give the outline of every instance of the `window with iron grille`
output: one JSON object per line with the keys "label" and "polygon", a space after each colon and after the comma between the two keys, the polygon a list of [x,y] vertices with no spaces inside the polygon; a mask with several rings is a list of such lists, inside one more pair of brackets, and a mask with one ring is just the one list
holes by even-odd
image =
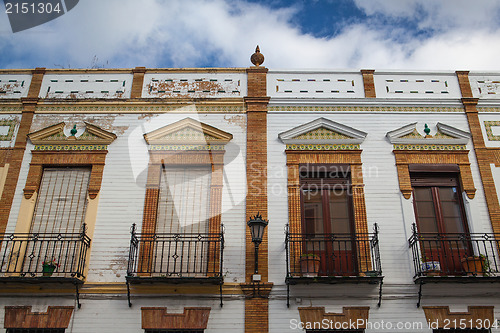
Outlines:
{"label": "window with iron grille", "polygon": [[363,333],[366,331],[364,330],[306,330],[306,333]]}
{"label": "window with iron grille", "polygon": [[[37,200],[32,219],[29,238],[23,245],[21,257],[24,255],[22,271],[31,274],[38,274],[43,272],[43,276],[50,275],[55,271],[61,276],[78,272],[81,273],[80,261],[84,255],[81,249],[80,236],[84,222],[87,203],[87,195],[90,176],[90,168],[44,168],[38,192]],[[52,266],[51,270],[46,266]]]}
{"label": "window with iron grille", "polygon": [[209,218],[211,173],[211,166],[194,166],[172,167],[169,166],[162,169],[156,229],[157,233],[191,233],[195,234],[208,232]]}
{"label": "window with iron grille", "polygon": [[90,177],[90,168],[44,168],[32,221],[31,233],[79,233],[85,218],[87,190]]}
{"label": "window with iron grille", "polygon": [[8,328],[5,333],[64,333],[66,329],[52,328],[48,329],[40,328]]}
{"label": "window with iron grille", "polygon": [[174,330],[168,329],[166,330],[145,330],[145,333],[202,333],[205,331],[203,330]]}
{"label": "window with iron grille", "polygon": [[435,329],[434,328],[433,333],[488,333],[492,331],[489,329]]}

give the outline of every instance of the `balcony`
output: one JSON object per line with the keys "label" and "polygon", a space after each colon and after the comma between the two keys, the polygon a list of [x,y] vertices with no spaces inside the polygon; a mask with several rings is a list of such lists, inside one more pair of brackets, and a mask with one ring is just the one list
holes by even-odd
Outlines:
{"label": "balcony", "polygon": [[76,298],[78,307],[80,307],[78,286],[83,284],[85,278],[84,273],[86,265],[86,260],[91,241],[86,234],[86,226],[83,225],[81,233],[23,233],[1,234],[0,261],[0,283],[45,284],[67,284],[74,285],[76,289]]}
{"label": "balcony", "polygon": [[500,278],[500,264],[497,253],[500,245],[500,235],[496,234],[455,234],[417,233],[415,227],[413,233],[409,241],[409,245],[412,255],[414,271],[415,273],[414,278],[415,282],[426,281],[438,282],[442,281],[471,282],[477,282]]}
{"label": "balcony", "polygon": [[371,233],[345,234],[301,234],[286,232],[285,246],[287,266],[286,285],[317,283],[335,284],[340,283],[360,283],[379,284],[381,289],[383,279],[380,258],[378,232],[378,228],[375,224],[375,231]]}
{"label": "balcony", "polygon": [[56,282],[71,281],[77,283],[83,283],[87,252],[90,246],[91,241],[84,231],[81,233],[29,233],[25,234],[17,233],[1,235],[0,264],[0,281],[31,282]]}
{"label": "balcony", "polygon": [[432,233],[418,233],[414,224],[412,235],[409,240],[409,246],[411,253],[414,272],[414,283],[420,284],[418,305],[419,307],[422,294],[422,285],[426,283],[469,283],[500,282],[500,263],[498,259],[498,253],[500,242],[500,234],[482,234],[448,233],[444,234]]}
{"label": "balcony", "polygon": [[202,283],[219,285],[222,289],[223,279],[223,258],[224,240],[223,233],[199,233],[195,234],[185,233],[165,233],[143,234],[136,233],[135,224],[131,228],[131,236],[129,257],[127,273],[127,285],[145,283],[166,283],[170,284],[191,283]]}

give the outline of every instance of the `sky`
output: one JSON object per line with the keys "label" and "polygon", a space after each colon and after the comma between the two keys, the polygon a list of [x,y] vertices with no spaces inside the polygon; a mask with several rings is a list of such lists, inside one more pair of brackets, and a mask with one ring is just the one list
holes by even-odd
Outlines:
{"label": "sky", "polygon": [[180,67],[251,67],[249,58],[258,44],[265,57],[264,66],[273,69],[306,69],[447,70],[500,71],[500,0],[238,0],[80,0],[76,7],[53,21],[13,34],[4,6],[0,4],[0,68],[132,68],[138,66],[153,68]]}

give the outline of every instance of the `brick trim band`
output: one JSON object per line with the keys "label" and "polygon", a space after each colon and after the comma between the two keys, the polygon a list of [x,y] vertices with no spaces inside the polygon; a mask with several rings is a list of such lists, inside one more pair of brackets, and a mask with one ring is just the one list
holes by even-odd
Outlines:
{"label": "brick trim band", "polygon": [[69,324],[73,310],[73,306],[49,306],[47,312],[31,312],[32,306],[6,306],[5,311],[4,328],[34,328],[32,329],[41,328],[53,328],[66,329]]}

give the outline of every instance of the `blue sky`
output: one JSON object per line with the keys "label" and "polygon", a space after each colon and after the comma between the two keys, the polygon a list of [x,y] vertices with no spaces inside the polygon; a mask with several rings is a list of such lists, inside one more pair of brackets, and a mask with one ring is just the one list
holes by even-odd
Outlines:
{"label": "blue sky", "polygon": [[291,69],[312,68],[325,69],[474,70],[500,71],[498,56],[500,52],[500,1],[493,0],[238,0],[80,0],[79,4],[71,11],[51,22],[22,32],[12,33],[3,5],[0,15],[0,68],[79,68],[102,67],[108,68],[155,67],[250,67],[249,58],[258,43],[266,59],[264,65],[273,69]]}

